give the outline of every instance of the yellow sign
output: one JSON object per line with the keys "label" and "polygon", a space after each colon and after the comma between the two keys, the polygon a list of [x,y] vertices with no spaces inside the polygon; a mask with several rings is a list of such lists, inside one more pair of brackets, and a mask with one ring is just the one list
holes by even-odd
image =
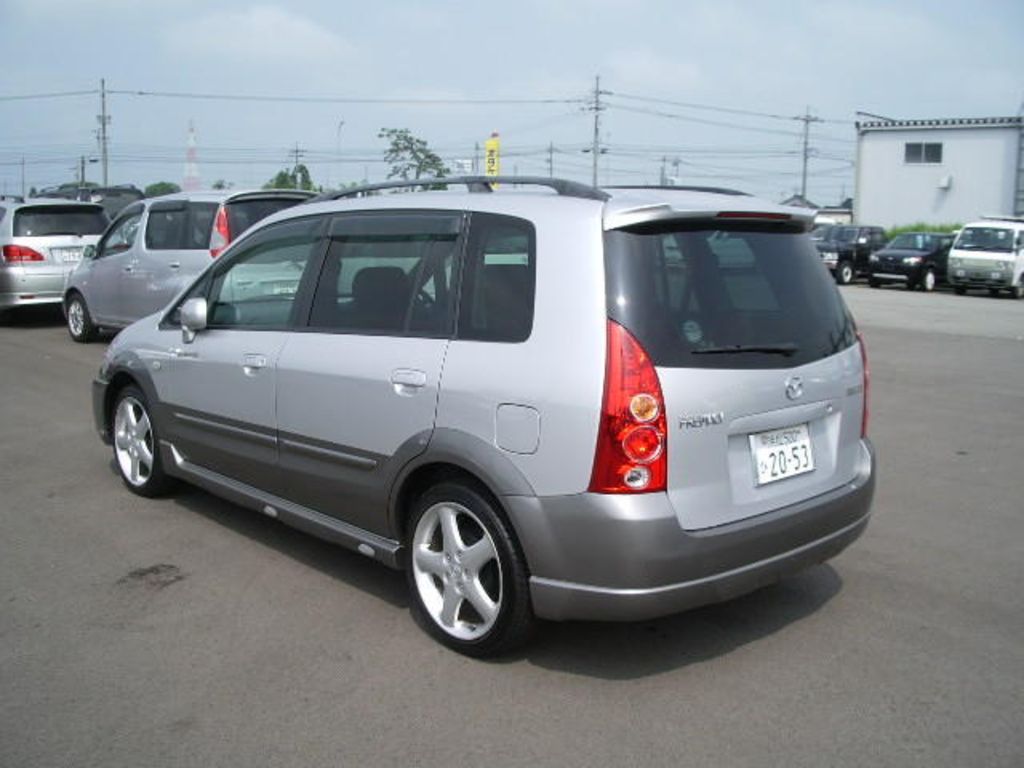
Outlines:
{"label": "yellow sign", "polygon": [[491,137],[485,141],[485,175],[491,177],[496,177],[500,175],[500,141],[498,133],[491,133]]}

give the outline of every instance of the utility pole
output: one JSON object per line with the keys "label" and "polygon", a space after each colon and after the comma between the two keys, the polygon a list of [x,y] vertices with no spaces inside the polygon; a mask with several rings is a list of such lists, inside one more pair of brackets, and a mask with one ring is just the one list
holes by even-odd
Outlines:
{"label": "utility pole", "polygon": [[664,155],[661,160],[661,164],[659,182],[660,186],[667,186],[666,165],[667,159]]}
{"label": "utility pole", "polygon": [[600,76],[596,76],[595,80],[594,99],[593,104],[590,108],[594,114],[593,143],[592,147],[593,159],[592,186],[598,187],[598,169],[600,150],[600,117],[601,113],[606,107],[602,106],[600,99],[601,95],[608,95],[608,92],[600,90]]}
{"label": "utility pole", "polygon": [[108,185],[108,138],[107,127],[110,122],[110,118],[107,113],[106,100],[105,79],[101,79],[101,87],[100,91],[101,99],[101,113],[97,118],[99,122],[99,138],[102,168],[102,178],[104,187]]}
{"label": "utility pole", "polygon": [[472,164],[473,175],[479,175],[480,171],[480,146],[479,142],[474,142],[473,166]]}
{"label": "utility pole", "polygon": [[549,177],[554,177],[554,168],[553,161],[554,149],[553,142],[550,141],[548,151],[548,159]]}
{"label": "utility pole", "polygon": [[22,199],[26,197],[25,167],[25,157],[22,155],[20,164],[21,168],[21,193]]}
{"label": "utility pole", "polygon": [[810,114],[808,105],[804,115],[792,118],[803,122],[802,176],[800,196],[806,201],[807,172],[808,162],[811,152],[809,144],[809,127],[812,122],[822,122],[821,118],[815,117]]}
{"label": "utility pole", "polygon": [[79,186],[84,186],[85,180],[85,156],[81,155],[80,157],[78,178]]}

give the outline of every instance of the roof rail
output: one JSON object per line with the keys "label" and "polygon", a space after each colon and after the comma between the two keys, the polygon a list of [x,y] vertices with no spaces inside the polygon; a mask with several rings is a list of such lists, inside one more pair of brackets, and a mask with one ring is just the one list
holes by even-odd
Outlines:
{"label": "roof rail", "polygon": [[998,215],[985,215],[980,218],[984,220],[1003,221],[1007,221],[1020,223],[1024,223],[1024,216]]}
{"label": "roof rail", "polygon": [[601,190],[578,182],[555,178],[532,176],[461,176],[397,181],[364,185],[325,193],[309,202],[343,199],[349,197],[362,197],[391,189],[407,189],[415,187],[442,188],[453,184],[464,185],[472,192],[490,193],[494,191],[493,185],[499,184],[511,186],[527,185],[548,187],[562,196],[604,201],[610,196]]}
{"label": "roof rail", "polygon": [[603,189],[628,190],[655,190],[678,191],[697,192],[741,196],[750,196],[749,193],[737,190],[726,188],[703,186],[689,186],[685,185],[681,186],[671,185],[607,185]]}

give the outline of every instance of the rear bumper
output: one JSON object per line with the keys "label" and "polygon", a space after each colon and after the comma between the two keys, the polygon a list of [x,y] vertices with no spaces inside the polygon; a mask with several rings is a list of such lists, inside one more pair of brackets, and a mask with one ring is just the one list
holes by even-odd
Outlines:
{"label": "rear bumper", "polygon": [[0,267],[0,309],[38,304],[61,303],[65,276],[64,272],[43,271],[17,266]]}
{"label": "rear bumper", "polygon": [[664,494],[624,497],[589,494],[551,499],[505,497],[504,501],[523,544],[531,572],[531,594],[536,615],[547,619],[644,620],[736,597],[839,554],[865,530],[875,486],[874,454],[870,442],[864,441],[862,463],[854,480],[828,493],[779,510],[725,526],[699,531],[685,531]]}

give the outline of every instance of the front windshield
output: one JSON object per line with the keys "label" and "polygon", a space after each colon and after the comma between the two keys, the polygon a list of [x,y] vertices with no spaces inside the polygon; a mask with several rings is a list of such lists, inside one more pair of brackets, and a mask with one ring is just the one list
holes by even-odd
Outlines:
{"label": "front windshield", "polygon": [[811,233],[811,238],[816,241],[828,241],[832,233],[836,226],[832,224],[820,224],[815,226]]}
{"label": "front windshield", "polygon": [[933,247],[934,239],[933,235],[918,233],[905,233],[897,236],[888,244],[888,248],[925,251],[929,250]]}
{"label": "front windshield", "polygon": [[976,250],[1000,252],[1011,252],[1013,239],[1013,230],[1004,228],[992,227],[968,227],[962,230],[955,247],[961,250]]}
{"label": "front windshield", "polygon": [[858,231],[856,227],[837,227],[833,232],[833,241],[841,243],[848,243],[853,241],[856,239]]}

